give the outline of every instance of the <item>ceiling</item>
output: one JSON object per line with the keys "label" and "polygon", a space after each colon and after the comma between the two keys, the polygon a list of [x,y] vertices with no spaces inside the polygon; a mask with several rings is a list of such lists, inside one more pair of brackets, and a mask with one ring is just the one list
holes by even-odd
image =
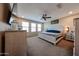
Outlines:
{"label": "ceiling", "polygon": [[[15,9],[14,13],[18,16],[31,20],[33,20],[41,22],[46,22],[42,19],[41,18],[43,14],[44,13],[48,14],[46,15],[53,17],[49,19],[46,20],[49,21],[59,18],[64,17],[72,14],[68,14],[69,12],[73,14],[78,13],[79,11],[79,3],[60,3],[62,4],[56,3],[18,3],[16,8]],[[70,12],[71,11],[73,12]]]}

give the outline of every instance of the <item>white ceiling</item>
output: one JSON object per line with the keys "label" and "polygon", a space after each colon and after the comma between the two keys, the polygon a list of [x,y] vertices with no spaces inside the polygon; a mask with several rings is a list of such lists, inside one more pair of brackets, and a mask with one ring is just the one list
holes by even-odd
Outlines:
{"label": "white ceiling", "polygon": [[58,3],[18,3],[17,6],[17,15],[21,17],[25,17],[24,18],[33,20],[37,21],[44,22],[44,20],[41,20],[42,14],[45,13],[49,16],[53,17],[50,19],[46,19],[50,21],[51,20],[52,20],[62,17],[70,15],[67,13],[70,11],[72,11],[72,14],[78,13],[79,11],[79,3],[63,3],[61,4],[61,8],[59,8],[57,7]]}

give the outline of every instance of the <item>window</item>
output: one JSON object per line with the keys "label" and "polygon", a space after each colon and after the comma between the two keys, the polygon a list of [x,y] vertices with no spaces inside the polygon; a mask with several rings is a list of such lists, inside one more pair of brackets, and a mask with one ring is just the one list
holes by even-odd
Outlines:
{"label": "window", "polygon": [[22,30],[27,30],[28,33],[29,31],[29,22],[22,22]]}
{"label": "window", "polygon": [[31,32],[36,32],[36,23],[31,23]]}
{"label": "window", "polygon": [[31,22],[22,22],[22,30],[27,30],[27,32],[41,32],[42,30],[42,24],[40,22],[39,24]]}
{"label": "window", "polygon": [[41,24],[37,24],[37,31],[40,32],[41,30],[41,26],[42,28]]}

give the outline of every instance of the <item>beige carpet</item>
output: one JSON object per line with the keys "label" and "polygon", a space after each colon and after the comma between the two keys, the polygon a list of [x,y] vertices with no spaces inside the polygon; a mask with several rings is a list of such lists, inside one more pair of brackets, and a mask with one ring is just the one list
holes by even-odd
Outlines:
{"label": "beige carpet", "polygon": [[33,38],[27,38],[28,48],[28,55],[31,56],[69,56],[73,54],[72,51],[66,49],[56,46],[53,45],[45,41],[40,39],[41,38],[35,37],[31,37]]}

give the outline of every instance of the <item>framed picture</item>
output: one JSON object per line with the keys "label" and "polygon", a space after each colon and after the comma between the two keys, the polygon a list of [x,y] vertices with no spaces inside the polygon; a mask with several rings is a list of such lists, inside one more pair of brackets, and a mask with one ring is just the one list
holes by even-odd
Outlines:
{"label": "framed picture", "polygon": [[58,19],[51,21],[51,24],[58,24],[59,23],[59,19]]}

